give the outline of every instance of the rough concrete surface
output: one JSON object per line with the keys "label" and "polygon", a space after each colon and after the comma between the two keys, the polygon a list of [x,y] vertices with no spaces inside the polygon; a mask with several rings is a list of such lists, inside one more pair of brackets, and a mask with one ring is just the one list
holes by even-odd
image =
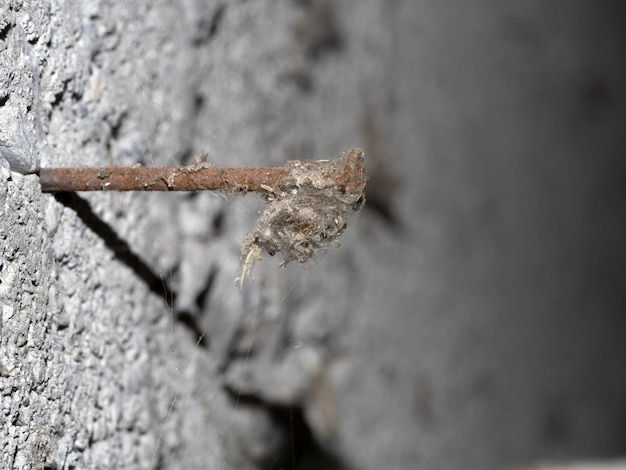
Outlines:
{"label": "rough concrete surface", "polygon": [[[31,1],[5,0],[0,5],[0,160],[0,467],[10,469],[284,468],[289,469],[470,469],[511,468],[547,461],[624,457],[626,428],[625,261],[624,186],[626,46],[619,2],[336,0]],[[264,166],[296,159],[331,156],[355,146],[365,147],[369,179],[365,206],[342,236],[342,244],[303,266],[293,263],[281,270],[272,256],[255,265],[240,291],[234,281],[241,273],[239,244],[253,227],[261,203],[253,195],[109,193],[42,195],[34,171],[38,166],[185,165],[205,151],[211,164]]]}

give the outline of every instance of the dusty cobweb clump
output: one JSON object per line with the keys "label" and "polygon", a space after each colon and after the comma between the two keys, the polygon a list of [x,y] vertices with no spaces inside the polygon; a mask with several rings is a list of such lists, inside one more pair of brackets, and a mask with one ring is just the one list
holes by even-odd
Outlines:
{"label": "dusty cobweb clump", "polygon": [[287,164],[288,175],[272,187],[263,185],[263,197],[269,203],[258,219],[254,228],[243,241],[241,249],[242,259],[242,275],[236,280],[240,285],[249,273],[253,262],[261,259],[263,250],[271,256],[281,252],[283,256],[282,267],[294,260],[303,263],[311,259],[319,250],[340,245],[341,235],[347,227],[350,211],[358,211],[364,202],[364,187],[365,183],[363,153],[360,149],[354,149],[331,160],[292,161]]}

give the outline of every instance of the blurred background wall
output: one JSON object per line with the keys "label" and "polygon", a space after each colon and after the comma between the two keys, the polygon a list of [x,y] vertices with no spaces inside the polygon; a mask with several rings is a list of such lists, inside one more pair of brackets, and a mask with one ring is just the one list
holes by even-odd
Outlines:
{"label": "blurred background wall", "polygon": [[[469,469],[506,468],[546,460],[617,457],[626,454],[625,230],[625,36],[620,2],[567,1],[243,0],[8,2],[0,4],[0,153],[14,168],[3,170],[0,188],[0,331],[1,459],[3,468],[202,468]],[[253,225],[260,203],[252,194],[240,201],[230,194],[99,194],[60,196],[41,194],[36,175],[20,175],[39,159],[41,166],[185,165],[205,151],[212,165],[279,165],[290,159],[329,157],[354,146],[365,147],[368,173],[367,202],[344,235],[342,248],[322,253],[314,263],[278,269],[279,259],[265,257],[240,292],[233,280],[240,272],[239,243]]]}

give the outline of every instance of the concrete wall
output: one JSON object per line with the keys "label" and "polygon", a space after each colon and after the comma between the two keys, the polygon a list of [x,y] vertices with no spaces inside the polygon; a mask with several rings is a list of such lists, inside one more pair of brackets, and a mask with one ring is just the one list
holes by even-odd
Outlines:
{"label": "concrete wall", "polygon": [[[461,2],[346,0],[151,1],[8,1],[0,4],[0,154],[5,160],[0,179],[0,446],[1,468],[200,468],[473,469],[498,468],[547,459],[625,455],[626,421],[624,251],[624,188],[625,43],[618,2]],[[369,179],[366,206],[344,234],[343,246],[306,265],[278,269],[279,260],[267,256],[240,292],[234,281],[240,270],[238,245],[252,225],[260,204],[252,194],[241,201],[228,194],[41,194],[35,166],[173,165],[193,163],[193,156],[207,151],[211,164],[262,166],[293,159],[329,156],[359,144],[366,148]]]}

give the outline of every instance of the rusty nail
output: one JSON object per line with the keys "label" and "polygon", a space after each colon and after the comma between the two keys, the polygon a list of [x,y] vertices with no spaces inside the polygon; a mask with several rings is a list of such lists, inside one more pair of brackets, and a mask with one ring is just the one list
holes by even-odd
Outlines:
{"label": "rusty nail", "polygon": [[[38,172],[42,191],[48,193],[59,192],[102,191],[183,191],[222,190],[239,192],[258,191],[275,186],[289,175],[288,167],[252,168],[248,167],[222,168],[209,168],[199,163],[191,166],[158,168],[144,167],[65,168],[40,168]],[[352,191],[364,185],[365,181],[363,150],[356,148],[348,151],[345,164],[329,177],[328,184],[342,191]]]}

